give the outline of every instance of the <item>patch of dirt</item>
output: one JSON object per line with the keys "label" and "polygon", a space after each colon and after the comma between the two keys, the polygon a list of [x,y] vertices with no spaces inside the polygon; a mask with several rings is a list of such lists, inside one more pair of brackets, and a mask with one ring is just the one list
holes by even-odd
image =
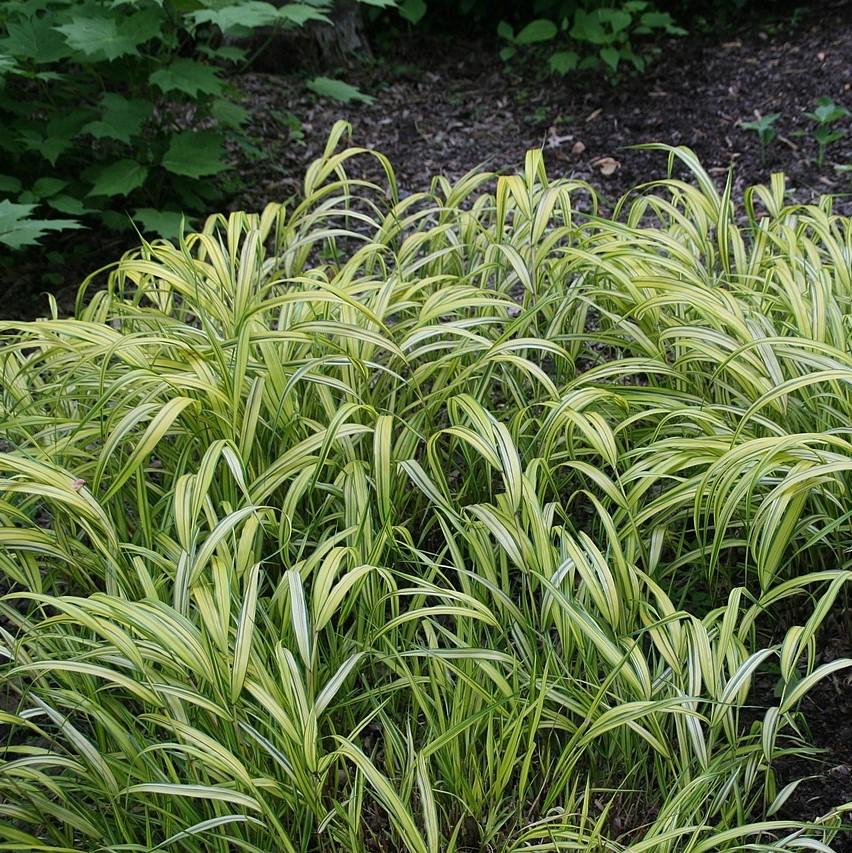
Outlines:
{"label": "patch of dirt", "polygon": [[[808,741],[824,751],[812,761],[801,759],[786,759],[781,762],[779,787],[797,779],[802,779],[780,811],[778,817],[794,820],[815,819],[830,812],[835,807],[852,802],[852,677],[842,670],[837,677],[830,677],[816,686],[804,700],[800,709],[807,724],[806,734]],[[831,845],[837,853],[852,853],[852,817],[847,813],[844,824],[845,828]]]}
{"label": "patch of dirt", "polygon": [[[640,183],[666,176],[666,155],[628,147],[653,141],[690,146],[721,184],[733,165],[735,197],[750,184],[766,182],[773,171],[785,171],[794,198],[809,202],[824,193],[844,194],[834,209],[852,213],[852,173],[836,171],[835,165],[852,164],[852,122],[847,118],[836,126],[848,134],[830,147],[823,167],[816,164],[817,146],[810,136],[813,124],[803,113],[813,110],[817,97],[828,96],[852,111],[852,1],[812,3],[810,15],[792,25],[789,15],[773,24],[722,36],[694,35],[664,42],[660,56],[644,76],[627,78],[616,89],[600,75],[588,73],[562,78],[544,77],[534,58],[519,66],[506,66],[496,55],[495,44],[443,39],[401,41],[393,46],[393,56],[349,74],[347,79],[377,98],[373,104],[340,104],[316,100],[298,79],[251,73],[239,81],[252,112],[252,132],[275,165],[272,171],[266,161],[242,166],[251,187],[234,204],[254,208],[297,192],[305,165],[321,153],[329,129],[339,117],[352,122],[354,143],[379,150],[390,158],[404,191],[425,190],[436,173],[456,179],[479,165],[499,172],[520,169],[527,149],[542,146],[551,176],[587,179],[610,201]],[[755,133],[739,126],[756,114],[781,113],[775,126],[779,135],[763,156]],[[281,119],[287,113],[300,117],[304,139],[295,139]]]}

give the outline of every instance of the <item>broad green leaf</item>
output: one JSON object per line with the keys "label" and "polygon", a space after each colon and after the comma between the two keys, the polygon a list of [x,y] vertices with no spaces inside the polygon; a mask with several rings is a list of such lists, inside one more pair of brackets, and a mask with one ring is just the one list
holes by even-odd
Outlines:
{"label": "broad green leaf", "polygon": [[594,14],[603,22],[608,23],[613,33],[618,33],[626,29],[630,26],[632,19],[631,15],[627,12],[621,9],[611,8],[600,8]]}
{"label": "broad green leaf", "polygon": [[515,37],[513,28],[509,23],[502,19],[497,26],[497,35],[501,38],[505,39],[509,41],[514,41]]}
{"label": "broad green leaf", "polygon": [[602,60],[614,71],[616,71],[621,58],[621,55],[618,49],[611,47],[605,47],[600,50],[599,54]]}
{"label": "broad green leaf", "polygon": [[518,33],[515,38],[515,43],[521,45],[526,45],[548,41],[553,39],[558,34],[558,29],[556,25],[553,21],[546,19],[537,19],[524,26]]}
{"label": "broad green leaf", "polygon": [[607,44],[610,40],[610,35],[606,33],[601,23],[593,13],[589,13],[581,9],[577,9],[575,13],[574,23],[570,32],[571,37],[582,42],[588,42],[594,44]]}
{"label": "broad green leaf", "polygon": [[51,63],[70,56],[72,52],[62,35],[53,28],[50,16],[38,17],[33,16],[6,21],[7,38],[0,40],[0,50],[14,57],[28,59],[38,64]]}
{"label": "broad green leaf", "polygon": [[[22,70],[15,58],[7,54],[0,53],[0,91],[5,83],[4,77],[8,74],[12,74],[21,73]],[[2,43],[0,43],[0,47],[2,47]]]}
{"label": "broad green leaf", "polygon": [[152,6],[148,6],[122,19],[118,25],[120,33],[133,39],[137,46],[145,44],[155,39],[165,44],[167,40],[168,28],[167,18],[163,10]]}
{"label": "broad green leaf", "polygon": [[47,198],[46,202],[50,207],[63,213],[74,216],[83,216],[94,211],[83,204],[81,200],[73,196],[66,194],[61,194]]}
{"label": "broad green leaf", "polygon": [[195,25],[208,24],[218,27],[223,33],[228,33],[236,29],[266,27],[276,23],[281,17],[281,11],[270,3],[259,0],[246,0],[246,2],[211,8],[204,8],[192,13],[188,17]]}
{"label": "broad green leaf", "polygon": [[818,105],[812,113],[805,114],[822,124],[830,124],[850,115],[849,111],[844,107],[836,103],[829,97],[824,96],[817,100]]}
{"label": "broad green leaf", "polygon": [[20,180],[12,176],[4,175],[0,175],[0,192],[3,192],[12,194],[20,192],[22,185]]}
{"label": "broad green leaf", "polygon": [[126,212],[114,210],[107,208],[99,212],[99,217],[105,228],[118,233],[127,232],[132,230],[132,221]]}
{"label": "broad green leaf", "polygon": [[52,177],[41,177],[33,185],[31,189],[32,193],[39,199],[45,199],[57,194],[67,186],[67,181]]}
{"label": "broad green leaf", "polygon": [[549,65],[552,71],[563,75],[571,71],[576,69],[579,62],[579,55],[573,51],[559,51],[551,56],[549,60]]}
{"label": "broad green leaf", "polygon": [[136,47],[139,42],[131,33],[120,29],[115,18],[106,16],[86,17],[81,15],[70,22],[56,27],[57,31],[61,32],[72,49],[81,53],[89,59],[114,60],[122,56],[136,53]]}
{"label": "broad green leaf", "polygon": [[139,208],[134,211],[134,219],[141,223],[145,232],[151,232],[168,239],[180,237],[183,231],[183,223],[190,220],[180,212],[168,210],[159,210],[151,208]]}
{"label": "broad green leaf", "polygon": [[175,59],[167,66],[154,71],[149,77],[149,82],[165,93],[177,91],[184,92],[194,99],[200,94],[216,95],[221,93],[224,87],[223,82],[219,79],[217,71],[214,67],[188,58],[180,57]]}
{"label": "broad green leaf", "polygon": [[87,195],[92,196],[124,196],[143,185],[147,177],[148,171],[146,167],[134,160],[125,158],[93,171],[94,185]]}
{"label": "broad green leaf", "polygon": [[82,228],[80,224],[73,220],[62,219],[46,220],[33,220],[28,218],[37,205],[19,204],[12,203],[7,199],[2,199],[0,203],[0,243],[12,249],[18,249],[28,245],[36,244],[40,238],[50,231],[56,231],[69,229]]}
{"label": "broad green leaf", "polygon": [[651,28],[658,28],[667,29],[672,26],[673,20],[670,14],[656,11],[650,11],[641,15],[640,21],[642,25]]}
{"label": "broad green leaf", "polygon": [[298,27],[302,26],[309,21],[313,20],[327,23],[331,23],[331,19],[327,16],[318,8],[319,4],[312,5],[308,3],[287,3],[279,8],[279,13],[283,19]]}
{"label": "broad green leaf", "polygon": [[62,74],[52,71],[39,71],[34,74],[34,78],[40,81],[53,83],[68,79],[70,75],[66,74]]}
{"label": "broad green leaf", "polygon": [[91,116],[91,110],[84,108],[57,115],[48,122],[46,126],[25,126],[18,129],[18,140],[26,149],[38,152],[42,156],[54,165],[61,155],[72,149],[75,140],[82,128]]}
{"label": "broad green leaf", "polygon": [[210,45],[201,44],[196,47],[196,51],[214,60],[222,60],[228,62],[239,62],[244,60],[247,56],[246,51],[234,45],[221,45],[215,48]]}
{"label": "broad green leaf", "polygon": [[151,115],[153,111],[153,103],[142,99],[129,99],[114,93],[107,93],[102,96],[100,103],[102,112],[100,119],[89,123],[81,129],[98,139],[105,138],[113,139],[130,144],[132,138],[138,134],[144,123]]}
{"label": "broad green leaf", "polygon": [[376,99],[363,93],[355,87],[342,81],[326,77],[316,77],[306,83],[310,90],[323,97],[327,97],[340,102],[347,103],[354,101],[359,101],[370,105]]}
{"label": "broad green leaf", "polygon": [[218,99],[211,105],[211,113],[221,125],[232,128],[236,128],[242,125],[248,118],[250,114],[248,110],[232,101],[225,99]]}
{"label": "broad green leaf", "polygon": [[214,131],[184,131],[173,136],[162,161],[163,167],[172,173],[193,178],[197,178],[217,174],[227,168],[221,159],[223,152],[223,137]]}
{"label": "broad green leaf", "polygon": [[416,24],[423,18],[427,11],[427,5],[425,0],[403,0],[398,7],[398,11],[401,17],[408,21],[412,24]]}

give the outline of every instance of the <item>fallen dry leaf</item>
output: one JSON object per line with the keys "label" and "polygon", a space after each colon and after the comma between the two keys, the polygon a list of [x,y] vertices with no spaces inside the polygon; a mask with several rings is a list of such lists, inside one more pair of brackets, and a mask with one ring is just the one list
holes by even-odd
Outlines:
{"label": "fallen dry leaf", "polygon": [[548,131],[547,142],[547,147],[552,148],[559,147],[565,143],[570,141],[574,138],[572,134],[564,135],[560,135],[558,134],[555,126],[551,126]]}
{"label": "fallen dry leaf", "polygon": [[572,155],[579,156],[586,150],[586,146],[583,142],[578,140],[572,147]]}
{"label": "fallen dry leaf", "polygon": [[585,120],[586,122],[590,122],[596,119],[602,112],[602,108],[596,108]]}
{"label": "fallen dry leaf", "polygon": [[594,162],[594,164],[598,169],[602,175],[607,176],[612,175],[621,165],[619,161],[611,157],[603,157]]}

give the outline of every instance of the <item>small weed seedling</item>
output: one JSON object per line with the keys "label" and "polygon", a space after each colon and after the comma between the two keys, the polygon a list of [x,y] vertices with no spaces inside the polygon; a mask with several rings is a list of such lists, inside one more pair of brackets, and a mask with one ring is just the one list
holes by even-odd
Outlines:
{"label": "small weed seedling", "polygon": [[764,116],[755,110],[755,120],[746,122],[739,122],[742,128],[756,133],[761,146],[761,154],[762,162],[766,162],[766,154],[769,144],[776,138],[777,134],[774,125],[780,116],[778,113],[769,114]]}
{"label": "small weed seedling", "polygon": [[543,125],[548,123],[549,115],[549,111],[547,107],[543,105],[540,105],[524,117],[525,122],[532,125]]}
{"label": "small weed seedling", "polygon": [[817,124],[812,135],[818,146],[818,153],[817,162],[820,167],[824,164],[826,150],[829,145],[845,136],[847,131],[839,128],[833,127],[837,122],[850,115],[850,111],[843,106],[836,103],[829,96],[822,96],[817,101],[817,105],[814,111],[805,114]]}

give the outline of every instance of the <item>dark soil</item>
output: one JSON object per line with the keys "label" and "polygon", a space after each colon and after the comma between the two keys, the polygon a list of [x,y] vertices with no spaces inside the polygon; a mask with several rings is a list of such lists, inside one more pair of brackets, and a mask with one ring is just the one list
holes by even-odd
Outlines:
{"label": "dark soil", "polygon": [[[852,110],[852,1],[812,3],[810,14],[794,22],[788,14],[770,25],[752,26],[735,34],[680,37],[662,44],[659,59],[644,76],[627,77],[615,88],[598,73],[556,78],[543,76],[544,59],[532,57],[522,66],[507,66],[497,57],[493,42],[399,40],[393,47],[393,56],[346,75],[348,80],[377,98],[372,105],[317,102],[298,80],[258,74],[246,75],[242,83],[253,112],[253,132],[276,167],[260,160],[252,171],[251,190],[237,201],[253,208],[298,190],[304,166],[320,154],[333,121],[344,117],[352,123],[354,143],[383,151],[395,166],[401,186],[410,191],[427,188],[433,174],[457,178],[477,166],[503,171],[519,169],[527,149],[542,146],[551,176],[587,179],[609,200],[641,183],[666,176],[666,155],[628,147],[653,141],[690,146],[720,183],[734,167],[735,197],[749,184],[767,182],[772,171],[785,171],[794,198],[807,202],[824,193],[846,194],[835,206],[839,212],[852,212],[852,173],[836,171],[835,165],[852,164],[852,121],[838,125],[849,134],[830,148],[824,166],[816,164],[817,146],[808,135],[813,125],[803,113],[813,109],[816,98],[826,95]],[[756,114],[781,113],[776,125],[778,136],[763,156],[755,133],[741,128],[738,122],[753,120]],[[302,119],[303,141],[295,140],[281,122],[287,112]]]}
{"label": "dark soil", "polygon": [[[802,703],[801,711],[806,722],[805,733],[808,742],[823,750],[814,760],[792,759],[783,760],[779,766],[780,786],[798,779],[803,779],[778,814],[781,819],[800,820],[815,819],[830,812],[832,808],[852,802],[852,677],[842,670],[836,678],[830,677],[813,689]],[[845,828],[831,845],[837,853],[852,853],[852,822],[848,813],[844,824]]]}

